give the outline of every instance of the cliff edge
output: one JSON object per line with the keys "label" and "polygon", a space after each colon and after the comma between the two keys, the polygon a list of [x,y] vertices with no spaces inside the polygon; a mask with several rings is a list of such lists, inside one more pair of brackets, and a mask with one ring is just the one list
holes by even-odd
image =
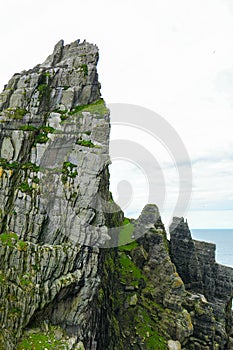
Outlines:
{"label": "cliff edge", "polygon": [[[101,96],[97,73],[98,49],[95,45],[78,40],[66,46],[62,40],[56,45],[52,54],[42,63],[30,70],[15,74],[0,95],[0,296],[0,349],[7,350],[38,349],[103,350],[180,350],[232,349],[232,286],[233,270],[215,263],[215,245],[193,240],[187,225],[183,219],[175,218],[171,230],[171,239],[169,243],[157,206],[151,204],[146,206],[137,220],[127,219],[115,203],[109,190],[109,146],[110,114]],[[123,245],[124,235],[132,237],[131,243]],[[117,244],[119,248],[108,248],[113,240]]]}

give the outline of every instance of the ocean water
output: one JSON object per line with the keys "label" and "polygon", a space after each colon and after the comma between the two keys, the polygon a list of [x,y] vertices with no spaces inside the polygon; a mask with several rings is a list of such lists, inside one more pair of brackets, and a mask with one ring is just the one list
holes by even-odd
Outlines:
{"label": "ocean water", "polygon": [[209,242],[217,244],[216,245],[216,261],[221,264],[233,267],[233,229],[191,229],[192,237],[197,240]]}

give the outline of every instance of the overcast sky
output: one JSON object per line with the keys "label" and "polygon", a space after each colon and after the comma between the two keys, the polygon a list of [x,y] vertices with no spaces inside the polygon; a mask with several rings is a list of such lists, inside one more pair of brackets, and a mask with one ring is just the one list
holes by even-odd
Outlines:
{"label": "overcast sky", "polygon": [[[138,0],[100,1],[50,0],[37,2],[26,0],[8,0],[0,3],[1,54],[0,59],[0,81],[1,89],[14,73],[30,68],[43,61],[51,52],[56,42],[63,38],[67,44],[79,38],[97,44],[100,50],[99,77],[102,87],[102,94],[107,103],[130,103],[148,108],[165,118],[177,131],[184,143],[192,161],[193,173],[193,184],[192,199],[188,210],[185,214],[191,228],[218,227],[233,227],[233,188],[232,184],[233,156],[232,152],[233,110],[233,0],[147,0],[143,2]],[[125,208],[127,215],[137,216],[147,200],[146,177],[135,164],[114,161],[111,169],[112,183],[112,190],[115,194],[118,180],[125,179],[132,182],[134,198],[129,206]],[[167,207],[162,214],[165,221],[169,223],[171,208],[176,200],[178,183],[177,172],[171,159],[162,151],[158,152],[162,145],[154,145],[155,155],[160,163],[166,180],[166,197]],[[113,127],[112,139],[134,134]],[[137,139],[133,136],[135,142],[141,143],[140,134]],[[121,172],[125,167],[125,175]]]}

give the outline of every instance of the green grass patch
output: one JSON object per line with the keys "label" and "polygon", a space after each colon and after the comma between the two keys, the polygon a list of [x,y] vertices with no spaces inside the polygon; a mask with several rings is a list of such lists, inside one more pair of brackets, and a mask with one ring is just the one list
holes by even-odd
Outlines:
{"label": "green grass patch", "polygon": [[41,95],[43,95],[46,91],[48,87],[49,86],[45,83],[43,84],[41,84],[37,87],[39,92],[40,92]]}
{"label": "green grass patch", "polygon": [[7,170],[12,170],[20,168],[23,170],[27,170],[27,169],[32,171],[37,172],[40,170],[40,167],[36,165],[37,164],[31,162],[21,163],[15,161],[10,163],[10,162],[3,158],[0,158],[0,167],[1,167]]}
{"label": "green grass patch", "polygon": [[134,226],[130,221],[128,218],[125,218],[123,223],[124,225],[120,231],[119,233],[118,244],[119,246],[123,246],[129,243],[131,243],[135,241],[132,239],[132,235],[134,230]]}
{"label": "green grass patch", "polygon": [[131,242],[133,243],[127,243],[129,244],[119,246],[118,249],[120,251],[131,251],[135,248],[139,246],[138,242],[136,241]]}
{"label": "green grass patch", "polygon": [[88,68],[87,64],[82,64],[80,67],[84,74],[84,76],[88,76]]}
{"label": "green grass patch", "polygon": [[28,184],[28,182],[24,181],[26,182],[21,183],[18,187],[19,190],[24,193],[31,194],[33,190],[33,187]]}
{"label": "green grass patch", "polygon": [[27,249],[28,243],[24,241],[19,241],[17,245],[18,246],[18,250],[21,251],[27,251]]}
{"label": "green grass patch", "polygon": [[15,161],[10,163],[11,162],[7,161],[8,160],[4,158],[0,158],[0,166],[5,169],[7,170],[11,170],[16,169],[19,167],[19,163]]}
{"label": "green grass patch", "polygon": [[47,134],[49,133],[53,133],[57,130],[50,126],[42,126],[38,129]]}
{"label": "green grass patch", "polygon": [[54,109],[53,112],[58,113],[62,115],[69,113],[68,112],[68,110]]}
{"label": "green grass patch", "polygon": [[26,251],[27,249],[28,243],[24,241],[19,240],[18,236],[16,233],[10,232],[8,233],[4,233],[0,235],[0,240],[3,244],[8,246],[10,247],[17,246],[20,251]]}
{"label": "green grass patch", "polygon": [[28,286],[32,284],[32,281],[28,278],[23,278],[23,276],[20,280],[20,285],[23,286],[27,287]]}
{"label": "green grass patch", "polygon": [[36,135],[35,139],[35,143],[39,143],[40,144],[46,143],[49,139],[49,136],[48,138],[47,133],[41,133],[37,135]]}
{"label": "green grass patch", "polygon": [[141,308],[140,309],[136,318],[136,326],[137,332],[144,341],[146,345],[146,349],[149,350],[166,350],[167,348],[167,343],[165,339],[159,335],[156,329],[156,324],[150,317],[148,312]]}
{"label": "green grass patch", "polygon": [[140,284],[140,280],[145,280],[145,277],[140,270],[126,253],[120,252],[119,254],[120,272],[120,280],[122,284],[128,285],[137,286]]}
{"label": "green grass patch", "polygon": [[8,232],[10,233],[4,233],[0,235],[0,240],[3,244],[11,247],[15,245],[15,243],[17,243],[19,239],[17,234],[12,232]]}
{"label": "green grass patch", "polygon": [[32,171],[37,172],[40,170],[40,167],[36,165],[37,164],[31,162],[27,162],[27,163],[22,164],[22,169],[25,170],[27,169]]}
{"label": "green grass patch", "polygon": [[77,106],[71,110],[68,114],[71,115],[76,115],[76,114],[80,116],[82,114],[79,112],[90,112],[90,113],[98,115],[102,117],[108,113],[108,110],[103,99],[99,99],[98,101],[94,102],[91,104],[79,106]]}
{"label": "green grass patch", "polygon": [[38,177],[34,176],[32,180],[34,183],[39,184],[40,180]]}
{"label": "green grass patch", "polygon": [[54,350],[67,350],[68,348],[64,340],[58,340],[55,336],[55,327],[50,327],[50,329],[47,333],[42,331],[29,334],[26,333],[21,339],[16,348],[16,350],[43,350],[47,348],[49,350],[49,349]]}
{"label": "green grass patch", "polygon": [[4,284],[6,281],[7,280],[6,277],[2,272],[1,270],[0,272],[0,284]]}
{"label": "green grass patch", "polygon": [[61,122],[63,122],[69,118],[69,115],[67,115],[68,111],[66,110],[55,109],[53,112],[61,114],[60,115]]}
{"label": "green grass patch", "polygon": [[19,120],[23,119],[23,117],[29,112],[26,109],[22,108],[8,108],[6,111],[6,116],[11,118],[14,119]]}
{"label": "green grass patch", "polygon": [[19,308],[15,307],[16,308],[9,309],[9,314],[14,315],[21,315],[21,311],[22,312]]}
{"label": "green grass patch", "polygon": [[50,99],[51,88],[49,87],[50,73],[48,72],[44,72],[40,78],[39,82],[39,86],[38,84],[37,88],[39,92],[39,100],[42,100],[42,98],[45,98],[48,102]]}
{"label": "green grass patch", "polygon": [[77,170],[73,170],[78,166],[70,162],[64,162],[63,164],[62,173],[62,177],[61,179],[64,185],[67,182],[68,178],[68,177],[73,178],[75,178],[78,174]]}
{"label": "green grass patch", "polygon": [[89,140],[79,140],[75,143],[77,144],[85,147],[93,148],[96,146]]}
{"label": "green grass patch", "polygon": [[35,144],[39,143],[40,144],[46,143],[49,139],[48,135],[49,133],[51,134],[55,132],[57,130],[52,127],[43,125],[44,126],[40,126],[38,130],[38,133],[35,138]]}
{"label": "green grass patch", "polygon": [[35,126],[31,125],[22,125],[20,128],[20,130],[27,131],[36,131],[37,129]]}
{"label": "green grass patch", "polygon": [[64,114],[61,114],[60,116],[61,122],[63,122],[69,118],[69,116]]}
{"label": "green grass patch", "polygon": [[[54,337],[52,340],[50,335],[41,333],[42,334],[33,334],[29,335],[23,339],[22,340],[19,344],[17,348],[17,350],[32,350],[30,349],[37,350],[41,350],[46,348],[48,349],[60,349],[57,347],[63,344],[59,341],[54,339]],[[61,349],[66,349],[63,345]]]}

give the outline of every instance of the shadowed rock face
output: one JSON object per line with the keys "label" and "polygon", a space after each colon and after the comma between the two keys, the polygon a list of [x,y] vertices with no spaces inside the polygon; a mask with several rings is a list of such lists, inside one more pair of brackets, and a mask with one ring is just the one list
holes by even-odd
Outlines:
{"label": "shadowed rock face", "polygon": [[[10,350],[36,347],[76,350],[161,350],[169,349],[198,350],[216,350],[231,349],[232,314],[231,307],[233,270],[215,263],[215,246],[208,243],[193,241],[187,225],[183,219],[175,219],[172,227],[170,247],[158,208],[154,205],[146,205],[138,220],[127,220],[126,228],[123,213],[113,201],[109,189],[109,112],[100,96],[100,86],[97,73],[98,49],[95,45],[77,41],[66,46],[61,40],[45,62],[29,70],[14,75],[0,95],[0,329],[0,350]],[[134,239],[130,243],[116,249],[104,249],[101,247],[116,246],[126,233],[125,241],[130,242],[129,231]]]}
{"label": "shadowed rock face", "polygon": [[[179,274],[184,282],[186,289],[194,295],[190,298],[193,300],[203,299],[202,306],[199,310],[196,307],[195,312],[191,312],[192,316],[192,321],[194,325],[194,337],[200,338],[196,342],[197,349],[207,349],[207,345],[211,349],[215,349],[214,344],[219,344],[219,349],[231,349],[232,343],[232,315],[233,279],[233,269],[217,264],[215,260],[215,244],[193,240],[187,224],[183,219],[175,218],[170,229],[170,246],[171,258],[176,267]],[[191,306],[186,305],[187,309]]]}

